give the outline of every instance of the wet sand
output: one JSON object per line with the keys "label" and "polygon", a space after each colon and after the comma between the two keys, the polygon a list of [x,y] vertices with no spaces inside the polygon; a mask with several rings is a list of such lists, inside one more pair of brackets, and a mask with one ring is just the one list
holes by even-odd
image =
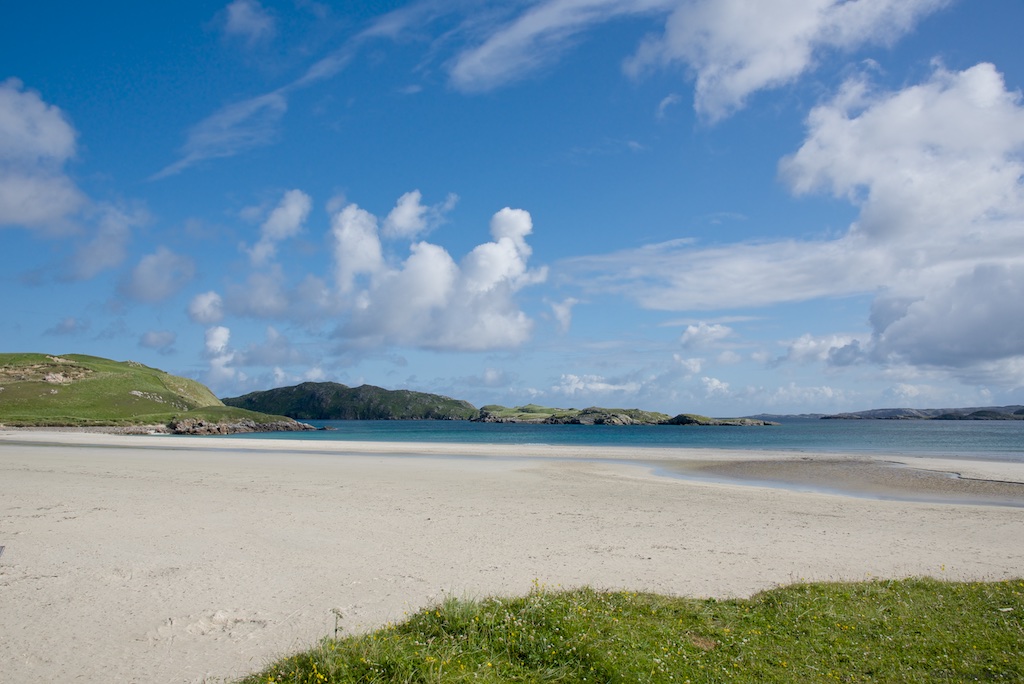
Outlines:
{"label": "wet sand", "polygon": [[525,593],[534,584],[636,589],[691,596],[743,596],[789,582],[928,575],[951,579],[996,579],[1024,576],[1024,465],[978,461],[699,450],[316,442],[120,436],[73,433],[7,431],[0,435],[0,658],[3,681],[193,682],[230,680],[333,632],[335,607],[343,611],[346,631],[369,630],[444,597]]}

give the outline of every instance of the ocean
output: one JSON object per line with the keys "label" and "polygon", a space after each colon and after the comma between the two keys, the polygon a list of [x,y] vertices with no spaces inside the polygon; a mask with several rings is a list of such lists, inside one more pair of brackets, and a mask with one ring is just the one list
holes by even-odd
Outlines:
{"label": "ocean", "polygon": [[669,447],[810,452],[875,453],[984,459],[1024,462],[1024,421],[839,420],[787,419],[775,426],[759,427],[692,426],[601,426],[500,424],[463,421],[304,421],[319,427],[329,427],[333,430],[232,435],[224,439],[276,439],[344,441],[443,442],[494,444],[531,444],[633,447],[640,448]]}

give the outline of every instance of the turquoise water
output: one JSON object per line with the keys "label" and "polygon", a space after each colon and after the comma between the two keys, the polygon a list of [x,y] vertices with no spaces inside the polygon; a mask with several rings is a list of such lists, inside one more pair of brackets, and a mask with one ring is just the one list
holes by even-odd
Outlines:
{"label": "turquoise water", "polygon": [[224,439],[258,438],[339,441],[386,441],[571,445],[575,446],[676,447],[714,448],[724,449],[886,453],[925,456],[980,458],[1024,462],[1024,421],[930,421],[793,419],[776,426],[762,427],[628,426],[536,425],[474,423],[466,421],[306,421],[318,427],[330,426],[335,430],[297,433],[265,433],[231,436]]}

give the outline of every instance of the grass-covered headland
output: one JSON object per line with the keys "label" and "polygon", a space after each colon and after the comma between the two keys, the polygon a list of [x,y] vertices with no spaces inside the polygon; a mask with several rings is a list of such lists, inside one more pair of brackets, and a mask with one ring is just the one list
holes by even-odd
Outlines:
{"label": "grass-covered headland", "polygon": [[225,406],[207,387],[192,379],[177,376],[131,361],[115,361],[99,357],[73,354],[58,356],[35,353],[1,353],[0,358],[0,425],[26,427],[165,426],[174,431],[191,432],[246,431],[264,429],[293,429],[299,425],[291,419]]}
{"label": "grass-covered headland", "polygon": [[243,684],[286,682],[317,684],[323,682],[1019,682],[1024,681],[1024,580],[978,583],[949,583],[928,579],[802,584],[766,591],[746,600],[702,600],[623,592],[601,592],[588,589],[555,592],[538,587],[524,598],[449,599],[400,623],[363,635],[324,640],[313,650],[291,656],[243,680]]}

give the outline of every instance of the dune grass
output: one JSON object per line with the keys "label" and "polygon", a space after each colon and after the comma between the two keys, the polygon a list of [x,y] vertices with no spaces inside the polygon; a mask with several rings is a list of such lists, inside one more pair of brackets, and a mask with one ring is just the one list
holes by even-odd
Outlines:
{"label": "dune grass", "polygon": [[770,590],[745,600],[698,600],[650,594],[591,590],[553,591],[537,586],[527,597],[474,600],[448,599],[397,624],[366,634],[322,641],[315,649],[286,658],[243,680],[242,684],[277,682],[658,682],[1024,682],[1024,581],[949,583],[928,579],[802,584]]}

